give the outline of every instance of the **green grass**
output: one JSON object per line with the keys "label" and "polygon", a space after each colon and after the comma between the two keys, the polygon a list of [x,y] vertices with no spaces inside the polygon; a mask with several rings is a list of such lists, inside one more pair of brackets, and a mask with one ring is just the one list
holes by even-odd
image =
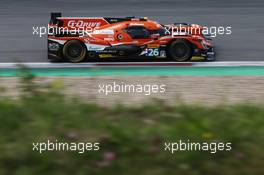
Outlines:
{"label": "green grass", "polygon": [[[262,105],[242,104],[228,106],[222,105],[211,107],[188,105],[180,103],[169,106],[158,100],[140,107],[126,107],[119,105],[112,108],[102,107],[84,102],[78,98],[65,97],[54,88],[41,88],[31,82],[33,77],[24,77],[23,85],[24,94],[15,100],[7,97],[0,97],[0,175],[88,175],[136,175],[163,175],[167,174],[188,175],[257,175],[264,174],[264,109]],[[46,152],[42,154],[32,151],[32,142],[43,142],[49,139],[70,142],[100,142],[100,151],[81,154],[74,152]],[[188,139],[194,142],[232,142],[232,151],[228,152],[223,151],[212,154],[208,152],[191,151],[187,152],[178,152],[174,154],[164,151],[164,142],[175,142]],[[109,161],[106,157],[109,153],[112,157]]]}

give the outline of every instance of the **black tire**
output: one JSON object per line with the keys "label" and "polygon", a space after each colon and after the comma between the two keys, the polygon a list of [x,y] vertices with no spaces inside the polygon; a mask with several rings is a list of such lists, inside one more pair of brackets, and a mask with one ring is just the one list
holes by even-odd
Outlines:
{"label": "black tire", "polygon": [[179,39],[174,41],[169,45],[167,52],[169,57],[175,61],[181,62],[190,60],[192,58],[193,50],[192,45],[187,41],[183,39]]}
{"label": "black tire", "polygon": [[84,61],[86,57],[87,50],[84,44],[81,42],[77,40],[70,40],[64,45],[63,50],[63,55],[69,62],[76,63]]}

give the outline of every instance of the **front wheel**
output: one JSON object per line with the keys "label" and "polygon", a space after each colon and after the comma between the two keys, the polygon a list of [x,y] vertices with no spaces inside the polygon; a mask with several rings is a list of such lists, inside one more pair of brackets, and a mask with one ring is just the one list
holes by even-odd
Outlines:
{"label": "front wheel", "polygon": [[64,56],[69,62],[76,63],[84,61],[84,60],[86,57],[87,50],[84,44],[81,42],[77,40],[70,40],[64,45],[63,50],[63,54]]}
{"label": "front wheel", "polygon": [[180,61],[178,62],[186,61],[190,60],[192,56],[193,52],[193,49],[191,45],[188,41],[181,39],[177,40],[176,40],[171,43],[168,48],[168,56],[175,61]]}

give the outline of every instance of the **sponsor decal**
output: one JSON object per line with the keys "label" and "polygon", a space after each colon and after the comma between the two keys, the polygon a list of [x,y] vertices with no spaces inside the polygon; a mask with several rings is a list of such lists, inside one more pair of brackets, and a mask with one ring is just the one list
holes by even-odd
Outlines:
{"label": "sponsor decal", "polygon": [[161,45],[157,44],[148,44],[147,47],[150,48],[157,48]]}
{"label": "sponsor decal", "polygon": [[82,20],[76,20],[78,21],[74,20],[70,20],[69,22],[68,20],[68,27],[79,27],[77,28],[86,27],[92,27],[90,28],[99,27],[101,24],[101,22],[86,22]]}
{"label": "sponsor decal", "polygon": [[90,46],[89,45],[88,50],[101,50],[102,48],[98,46]]}
{"label": "sponsor decal", "polygon": [[114,35],[114,31],[110,29],[106,29],[108,30],[96,30],[92,33],[95,34],[101,34],[110,35]]}
{"label": "sponsor decal", "polygon": [[133,23],[135,22],[131,23],[130,22],[129,26],[144,26],[144,24],[142,23],[135,23],[137,22]]}
{"label": "sponsor decal", "polygon": [[49,50],[52,51],[58,51],[59,49],[59,44],[57,43],[49,43],[48,46]]}
{"label": "sponsor decal", "polygon": [[105,41],[114,41],[114,38],[104,38]]}
{"label": "sponsor decal", "polygon": [[99,54],[99,57],[102,58],[110,58],[114,56],[111,54]]}
{"label": "sponsor decal", "polygon": [[166,58],[166,51],[165,50],[161,50],[160,53],[160,57],[165,58]]}
{"label": "sponsor decal", "polygon": [[91,51],[95,51],[104,50],[104,48],[107,46],[93,44],[86,44],[87,50]]}

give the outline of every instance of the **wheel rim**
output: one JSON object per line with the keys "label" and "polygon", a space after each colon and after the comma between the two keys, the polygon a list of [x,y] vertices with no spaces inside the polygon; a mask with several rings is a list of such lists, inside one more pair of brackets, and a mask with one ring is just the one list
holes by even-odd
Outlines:
{"label": "wheel rim", "polygon": [[185,59],[188,54],[188,50],[187,46],[183,43],[178,43],[176,44],[175,44],[172,50],[172,54],[178,59],[180,60]]}
{"label": "wheel rim", "polygon": [[81,55],[83,51],[82,47],[78,44],[73,44],[69,46],[68,49],[67,53],[71,59],[76,60],[74,59],[79,59],[79,58]]}

